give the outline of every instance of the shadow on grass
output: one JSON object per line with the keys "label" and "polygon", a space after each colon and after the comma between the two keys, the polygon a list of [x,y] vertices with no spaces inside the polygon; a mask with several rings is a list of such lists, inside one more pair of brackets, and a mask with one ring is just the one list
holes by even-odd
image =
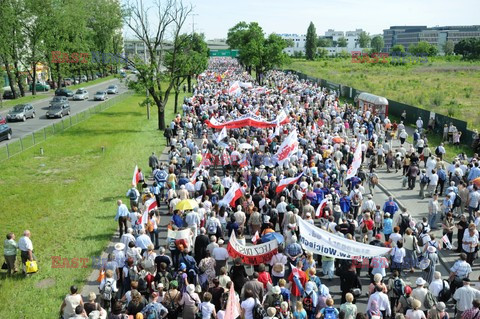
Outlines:
{"label": "shadow on grass", "polygon": [[105,134],[109,135],[113,135],[121,133],[142,133],[142,131],[140,130],[127,130],[119,128],[118,130],[110,130],[90,129],[82,129],[78,128],[74,130],[64,130],[63,135],[77,136],[79,135],[86,136],[90,135],[92,136],[105,135]]}
{"label": "shadow on grass", "polygon": [[[105,241],[108,240],[108,241],[112,240],[112,234],[110,233],[102,233],[104,234],[90,235],[89,235],[82,237],[79,236],[78,239],[85,240],[101,241]],[[112,218],[113,220],[113,217]]]}
{"label": "shadow on grass", "polygon": [[107,196],[109,197],[104,197],[101,199],[99,200],[102,202],[116,202],[119,198],[119,196]]}
{"label": "shadow on grass", "polygon": [[145,113],[132,111],[124,112],[118,112],[104,111],[100,113],[99,114],[103,116],[114,117],[122,117],[127,115],[134,116],[140,116],[144,114]]}

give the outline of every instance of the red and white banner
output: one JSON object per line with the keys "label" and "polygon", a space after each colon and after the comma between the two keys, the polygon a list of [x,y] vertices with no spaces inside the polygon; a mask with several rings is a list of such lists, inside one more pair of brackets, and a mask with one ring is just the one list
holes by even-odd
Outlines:
{"label": "red and white banner", "polygon": [[268,242],[253,246],[249,246],[243,245],[237,241],[235,234],[233,231],[228,244],[227,248],[229,255],[233,258],[242,258],[243,263],[251,265],[258,265],[262,263],[267,263],[277,252],[278,248],[278,244],[277,240],[272,240]]}
{"label": "red and white banner", "polygon": [[280,134],[280,125],[277,125],[275,128],[275,129],[269,137],[269,140],[274,140],[272,139],[276,136],[279,136]]}
{"label": "red and white banner", "polygon": [[251,240],[253,244],[255,244],[262,238],[259,236],[259,232],[257,230],[256,232],[252,238]]}
{"label": "red and white banner", "polygon": [[278,125],[282,125],[286,124],[290,122],[289,118],[285,112],[280,112],[277,117],[274,121],[268,121],[264,118],[251,113],[246,114],[234,120],[229,121],[222,123],[213,117],[209,120],[205,121],[210,128],[221,129],[225,127],[228,129],[240,128],[248,126],[259,128],[266,128],[275,127]]}
{"label": "red and white banner", "polygon": [[219,143],[225,138],[228,137],[227,131],[225,126],[224,126],[218,135],[216,139],[216,142]]}
{"label": "red and white banner", "polygon": [[315,215],[316,218],[317,216],[317,218],[321,216],[324,208],[325,208],[328,202],[328,200],[327,199],[323,199],[321,203],[320,201],[319,207],[318,205]]}
{"label": "red and white banner", "polygon": [[146,224],[148,220],[148,213],[153,210],[157,208],[157,203],[155,199],[156,198],[151,198],[145,202],[145,205],[146,209],[142,217],[142,224]]}
{"label": "red and white banner", "polygon": [[249,90],[253,88],[253,86],[251,82],[240,82],[239,85],[242,88],[248,89]]}
{"label": "red and white banner", "polygon": [[280,146],[275,156],[279,165],[283,165],[283,164],[293,153],[298,151],[298,141],[297,134],[296,130],[293,130],[287,137]]}
{"label": "red and white banner", "polygon": [[226,319],[236,319],[240,316],[241,310],[239,300],[237,299],[235,294],[233,282],[231,284],[227,301],[225,313],[223,318]]}
{"label": "red and white banner", "polygon": [[235,81],[230,87],[228,90],[229,95],[239,95],[241,92],[241,88],[239,82],[240,81]]}
{"label": "red and white banner", "polygon": [[139,166],[135,165],[134,171],[132,179],[132,185],[136,186],[138,183],[140,179],[140,175],[139,172],[138,167]]}
{"label": "red and white banner", "polygon": [[360,166],[362,161],[361,142],[359,141],[357,146],[355,150],[353,161],[350,167],[347,171],[347,174],[345,178],[346,180],[356,175],[357,171]]}
{"label": "red and white banner", "polygon": [[297,183],[300,178],[302,177],[303,173],[303,171],[301,174],[296,177],[290,178],[285,178],[281,180],[276,188],[276,192],[277,194],[281,192],[289,185],[291,185]]}
{"label": "red and white banner", "polygon": [[235,207],[235,203],[237,199],[241,197],[243,193],[238,183],[233,183],[227,194],[223,197],[223,199],[219,201],[219,205],[223,205],[227,206],[228,205],[232,207]]}

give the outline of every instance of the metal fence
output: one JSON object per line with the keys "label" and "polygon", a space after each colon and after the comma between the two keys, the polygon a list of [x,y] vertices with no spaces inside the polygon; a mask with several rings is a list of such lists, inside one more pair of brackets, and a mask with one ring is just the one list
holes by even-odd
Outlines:
{"label": "metal fence", "polygon": [[130,96],[132,94],[131,90],[106,101],[96,105],[81,112],[64,118],[60,121],[56,122],[51,125],[28,134],[12,142],[10,142],[0,147],[0,162],[8,159],[32,147],[41,143],[51,137],[79,123],[84,121],[94,115],[107,109]]}
{"label": "metal fence", "polygon": [[[408,123],[415,123],[418,117],[422,117],[425,128],[430,118],[430,111],[406,104],[392,100],[387,98],[389,102],[389,106],[388,110],[391,115],[398,117],[400,117],[404,109],[406,111]],[[323,79],[313,78],[303,73],[293,70],[284,70],[284,72],[296,74],[300,79],[314,83],[319,83],[321,87],[327,88],[339,92],[340,96],[353,99],[359,94],[366,91],[363,91],[347,86],[328,81]],[[436,133],[441,134],[443,133],[443,128],[445,124],[449,125],[451,123],[456,126],[458,130],[462,132],[461,143],[465,145],[472,145],[474,132],[467,129],[467,122],[443,115],[439,114],[435,114],[435,124],[434,129]]]}

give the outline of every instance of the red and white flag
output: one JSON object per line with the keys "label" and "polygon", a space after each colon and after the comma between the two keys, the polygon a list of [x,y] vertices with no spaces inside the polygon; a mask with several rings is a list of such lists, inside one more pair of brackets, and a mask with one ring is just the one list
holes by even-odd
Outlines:
{"label": "red and white flag", "polygon": [[224,316],[224,319],[235,319],[239,317],[241,313],[240,310],[240,304],[236,297],[233,283],[232,283],[230,288],[229,295],[227,301],[226,308]]}
{"label": "red and white flag", "polygon": [[243,194],[243,193],[238,183],[233,183],[231,187],[228,192],[218,204],[222,204],[226,206],[228,205],[235,208],[235,204],[236,200],[240,198]]}
{"label": "red and white flag", "polygon": [[251,238],[252,243],[256,244],[258,240],[260,240],[259,232],[257,230],[256,232],[252,238],[252,240]]}
{"label": "red and white flag", "polygon": [[293,153],[298,151],[298,141],[297,134],[296,130],[293,130],[287,137],[280,146],[275,156],[279,165],[283,165],[283,164]]}
{"label": "red and white flag", "polygon": [[199,170],[200,172],[200,167],[196,167],[198,168],[195,168],[194,172],[191,177],[190,180],[190,182],[194,184],[195,183],[198,176]]}
{"label": "red and white flag", "polygon": [[146,209],[142,217],[142,224],[146,224],[148,220],[148,213],[152,210],[157,208],[157,204],[155,198],[151,198],[145,202],[145,205]]}
{"label": "red and white flag", "polygon": [[135,167],[132,179],[132,185],[135,186],[137,185],[140,179],[140,175],[139,172],[138,167],[136,164]]}
{"label": "red and white flag", "polygon": [[360,166],[362,161],[361,142],[359,141],[354,153],[354,158],[352,163],[347,171],[347,176],[346,174],[345,180],[347,180],[351,178],[356,175],[357,171]]}
{"label": "red and white flag", "polygon": [[249,166],[249,165],[246,155],[239,163],[239,165],[241,168]]}
{"label": "red and white flag", "polygon": [[235,81],[230,87],[228,91],[229,95],[239,95],[241,92],[240,84],[239,81]]}
{"label": "red and white flag", "polygon": [[297,267],[291,264],[291,267],[293,275],[294,276],[298,278],[300,277],[299,271]]}
{"label": "red and white flag", "polygon": [[288,88],[287,87],[283,88],[280,92],[282,94],[286,94],[288,90]]}
{"label": "red and white flag", "polygon": [[277,125],[275,128],[275,129],[269,137],[270,141],[271,139],[272,141],[275,136],[279,136],[280,134],[280,125]]}
{"label": "red and white flag", "polygon": [[317,208],[315,215],[317,218],[320,217],[321,213],[326,206],[328,202],[328,200],[327,199],[323,199],[320,203],[318,207]]}
{"label": "red and white flag", "polygon": [[291,185],[297,183],[300,178],[302,177],[303,173],[303,171],[301,174],[296,177],[290,178],[285,178],[281,180],[276,188],[276,192],[277,194],[281,192],[289,185]]}
{"label": "red and white flag", "polygon": [[444,242],[448,249],[452,249],[452,246],[450,241],[447,235],[446,234],[442,237],[442,241]]}
{"label": "red and white flag", "polygon": [[225,138],[228,137],[227,131],[225,126],[224,126],[221,131],[218,135],[216,139],[216,142],[219,143]]}

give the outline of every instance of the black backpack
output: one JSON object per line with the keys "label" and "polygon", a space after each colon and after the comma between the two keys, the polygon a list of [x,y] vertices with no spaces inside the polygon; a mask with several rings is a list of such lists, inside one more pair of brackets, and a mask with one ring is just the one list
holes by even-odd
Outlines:
{"label": "black backpack", "polygon": [[263,306],[256,300],[255,299],[255,304],[253,310],[253,318],[256,319],[263,319],[263,318],[268,316]]}
{"label": "black backpack", "polygon": [[410,220],[411,216],[409,215],[406,216],[402,214],[401,217],[400,229],[400,233],[404,234],[403,233],[407,230],[406,229],[410,227]]}
{"label": "black backpack", "polygon": [[450,288],[447,288],[445,285],[445,280],[442,280],[443,287],[441,291],[439,293],[437,297],[438,302],[442,302],[447,303],[450,299],[452,295]]}
{"label": "black backpack", "polygon": [[461,203],[462,203],[461,199],[459,195],[456,195],[454,200],[453,205],[454,208],[459,207],[460,207]]}
{"label": "black backpack", "polygon": [[397,278],[393,279],[392,277],[393,281],[393,289],[392,289],[395,295],[398,296],[398,297],[403,295],[404,293],[405,284],[404,283],[400,278]]}

